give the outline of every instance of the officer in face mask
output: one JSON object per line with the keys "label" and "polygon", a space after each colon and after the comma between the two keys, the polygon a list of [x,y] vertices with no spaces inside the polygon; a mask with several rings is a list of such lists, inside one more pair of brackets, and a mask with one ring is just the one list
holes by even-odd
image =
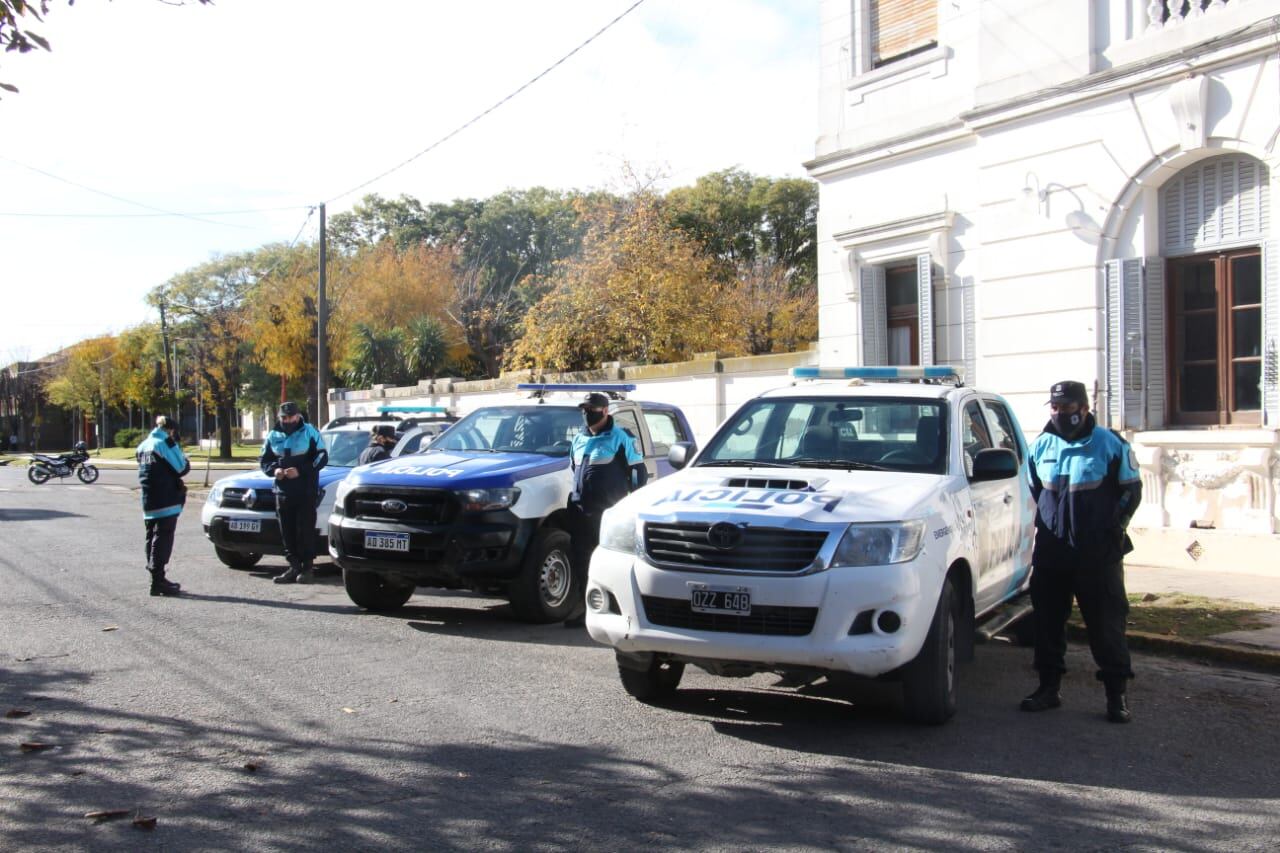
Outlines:
{"label": "officer in face mask", "polygon": [[274,478],[274,493],[276,500],[276,512],[289,569],[273,579],[275,583],[312,583],[316,541],[315,523],[319,492],[319,472],[327,463],[328,456],[319,433],[305,418],[296,403],[286,401],[280,405],[278,422],[265,439],[259,461],[261,470]]}
{"label": "officer in face mask", "polygon": [[[615,424],[608,412],[609,398],[600,392],[590,392],[578,406],[583,415],[584,429],[573,439],[570,454],[575,484],[569,502],[571,529],[574,556],[573,569],[579,594],[584,594],[590,557],[599,541],[599,533],[603,512],[629,493],[647,482],[647,470],[634,438]],[[585,606],[581,603],[565,622],[566,628],[584,625]]]}
{"label": "officer in face mask", "polygon": [[1037,507],[1031,595],[1034,608],[1035,666],[1039,674],[1039,688],[1021,701],[1021,710],[1034,712],[1060,707],[1060,680],[1065,671],[1066,625],[1074,597],[1084,618],[1099,680],[1106,686],[1106,719],[1118,723],[1130,722],[1125,685],[1133,677],[1125,634],[1128,605],[1124,584],[1123,556],[1133,549],[1125,530],[1142,497],[1137,461],[1129,445],[1113,431],[1096,427],[1083,383],[1063,380],[1051,387],[1050,419],[1029,453],[1029,478]]}

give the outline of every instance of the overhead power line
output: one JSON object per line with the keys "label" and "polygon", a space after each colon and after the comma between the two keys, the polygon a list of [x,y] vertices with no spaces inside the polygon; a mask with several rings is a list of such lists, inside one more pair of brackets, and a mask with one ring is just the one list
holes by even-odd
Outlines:
{"label": "overhead power line", "polygon": [[160,215],[179,217],[210,224],[218,225],[226,227],[249,229],[249,226],[201,218],[201,215],[180,212],[154,206],[105,191],[52,173],[34,166],[13,159],[0,154],[1,159],[54,180],[118,201],[146,209]]}
{"label": "overhead power line", "polygon": [[306,204],[276,207],[220,211],[208,211],[161,213],[55,213],[33,212],[0,212],[0,216],[7,217],[60,218],[149,218],[246,215],[273,212],[292,211],[308,209]]}
{"label": "overhead power line", "polygon": [[449,140],[511,100],[547,75],[606,32],[646,1],[638,0],[577,46],[522,85],[474,117],[400,163],[351,188],[329,198],[324,203],[328,204],[358,191],[403,168]]}

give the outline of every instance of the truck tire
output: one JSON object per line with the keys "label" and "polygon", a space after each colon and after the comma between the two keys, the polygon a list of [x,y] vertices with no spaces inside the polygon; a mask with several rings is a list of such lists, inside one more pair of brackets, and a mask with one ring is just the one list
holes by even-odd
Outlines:
{"label": "truck tire", "polygon": [[904,709],[907,717],[917,723],[936,725],[946,722],[956,712],[958,680],[957,629],[959,623],[957,596],[950,580],[945,580],[926,639],[918,657],[904,668],[902,682]]}
{"label": "truck tire", "polygon": [[215,546],[215,553],[219,560],[226,566],[237,569],[249,569],[255,566],[261,559],[263,555],[259,553],[247,553],[230,550]]}
{"label": "truck tire", "polygon": [[353,603],[360,607],[373,612],[386,612],[398,609],[408,602],[415,590],[414,585],[402,585],[396,584],[377,574],[371,572],[355,571],[344,569],[342,573],[345,590]]}
{"label": "truck tire", "polygon": [[513,612],[520,621],[538,624],[562,621],[581,605],[584,593],[580,588],[572,568],[571,542],[568,534],[561,529],[545,528],[537,532],[526,552],[519,577],[510,586],[509,598]]}
{"label": "truck tire", "polygon": [[647,669],[639,670],[627,666],[619,659],[618,664],[618,672],[624,690],[639,701],[647,703],[657,703],[672,697],[677,689],[685,668],[685,663],[663,660],[655,656]]}

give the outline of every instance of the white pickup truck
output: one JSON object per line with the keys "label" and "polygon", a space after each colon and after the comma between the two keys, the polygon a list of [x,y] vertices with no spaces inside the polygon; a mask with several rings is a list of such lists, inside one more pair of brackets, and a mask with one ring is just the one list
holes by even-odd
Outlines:
{"label": "white pickup truck", "polygon": [[594,640],[614,647],[623,687],[642,701],[658,701],[675,691],[687,663],[724,677],[776,671],[799,684],[833,673],[901,678],[906,715],[922,723],[943,723],[957,710],[958,662],[971,656],[980,621],[993,633],[1024,614],[1034,532],[1034,505],[1023,469],[1028,448],[1012,411],[1002,397],[963,386],[955,368],[797,368],[793,385],[761,394],[729,417],[696,457],[677,444],[669,459],[680,471],[629,496],[606,513],[587,588],[587,628]]}

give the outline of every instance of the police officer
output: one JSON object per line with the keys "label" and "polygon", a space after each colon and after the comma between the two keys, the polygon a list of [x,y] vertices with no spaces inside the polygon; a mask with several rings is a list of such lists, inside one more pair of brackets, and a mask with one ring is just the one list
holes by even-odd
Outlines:
{"label": "police officer", "polygon": [[396,435],[394,426],[390,424],[379,424],[372,427],[370,443],[361,453],[357,460],[357,465],[365,465],[391,458],[391,450],[396,443]]}
{"label": "police officer", "polygon": [[266,474],[273,476],[277,518],[280,526],[284,551],[289,563],[289,569],[273,579],[275,583],[312,583],[316,533],[315,527],[319,485],[318,473],[327,463],[328,456],[319,433],[304,417],[296,403],[285,402],[280,405],[278,422],[266,437],[259,459],[260,468]]}
{"label": "police officer", "polygon": [[[629,493],[647,482],[647,470],[634,438],[616,424],[608,412],[609,398],[600,392],[590,392],[579,405],[584,421],[584,429],[573,438],[570,454],[575,483],[569,501],[574,560],[573,567],[578,589],[585,594],[590,556],[598,543],[603,512]],[[581,627],[585,621],[585,608],[579,605],[565,622],[566,627]]]}
{"label": "police officer", "polygon": [[1106,691],[1106,716],[1111,722],[1126,723],[1131,719],[1126,700],[1126,684],[1133,676],[1125,634],[1128,605],[1124,583],[1123,556],[1133,548],[1125,530],[1142,497],[1137,461],[1129,445],[1110,430],[1097,427],[1083,383],[1065,380],[1051,386],[1050,419],[1030,450],[1029,469],[1032,493],[1037,505],[1031,595],[1034,608],[1035,666],[1039,674],[1039,688],[1021,701],[1021,710],[1034,712],[1060,707],[1060,680],[1065,671],[1066,625],[1074,596],[1084,619],[1093,656]]}
{"label": "police officer", "polygon": [[166,567],[172,552],[176,525],[186,500],[186,486],[182,479],[190,470],[189,462],[183,453],[177,439],[177,421],[161,414],[155,421],[155,428],[135,450],[137,460],[146,534],[145,549],[148,570],[151,575],[150,595],[155,596],[179,596],[180,584],[166,580]]}

